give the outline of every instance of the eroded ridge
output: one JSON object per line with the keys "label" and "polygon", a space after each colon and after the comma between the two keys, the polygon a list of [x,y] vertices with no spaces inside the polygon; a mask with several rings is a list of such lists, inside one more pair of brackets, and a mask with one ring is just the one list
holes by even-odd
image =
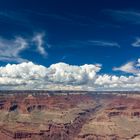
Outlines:
{"label": "eroded ridge", "polygon": [[77,135],[80,131],[84,123],[85,123],[96,107],[96,103],[92,96],[79,94],[73,95],[66,94],[62,95],[48,95],[48,94],[36,96],[30,94],[28,95],[14,95],[4,98],[6,97],[1,97],[0,100],[0,139],[11,140],[19,139],[28,140],[64,140],[73,140]]}
{"label": "eroded ridge", "polygon": [[0,139],[7,140],[140,140],[140,97],[139,93],[125,94],[127,93],[100,93],[90,92],[82,93],[84,92],[74,93],[75,92],[69,93],[50,94],[43,92],[43,94],[39,93],[39,94],[28,93],[24,94],[11,94],[7,95],[5,94],[0,96]]}
{"label": "eroded ridge", "polygon": [[92,115],[90,120],[86,123],[83,126],[76,140],[101,140],[139,140],[140,138],[140,96],[138,95],[134,96],[133,94],[131,95],[122,95],[124,94],[115,96],[110,98],[102,99],[101,100],[103,104],[102,108],[96,114]]}

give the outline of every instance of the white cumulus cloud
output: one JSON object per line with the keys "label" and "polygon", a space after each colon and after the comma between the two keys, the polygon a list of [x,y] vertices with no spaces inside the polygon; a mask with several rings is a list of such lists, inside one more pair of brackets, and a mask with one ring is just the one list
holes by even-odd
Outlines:
{"label": "white cumulus cloud", "polygon": [[101,69],[100,66],[101,65],[90,65],[86,64],[81,66],[71,65],[64,63],[57,63],[52,65],[48,68],[51,73],[52,73],[50,77],[49,76],[49,80],[56,83],[73,84],[78,85],[85,84],[89,82],[91,79],[91,81],[94,80],[96,73]]}
{"label": "white cumulus cloud", "polygon": [[96,89],[103,90],[139,90],[140,88],[140,76],[125,76],[121,75],[121,76],[110,75],[104,74],[106,75],[102,75],[98,76],[98,77],[95,82]]}
{"label": "white cumulus cloud", "polygon": [[61,87],[66,87],[71,88],[69,87],[78,88],[82,88],[83,85],[87,85],[92,81],[94,81],[96,77],[96,73],[101,69],[101,66],[97,64],[95,65],[90,65],[86,64],[81,66],[71,65],[64,63],[57,63],[52,65],[47,68],[47,67],[41,65],[37,65],[31,62],[23,62],[25,63],[17,64],[7,64],[6,66],[2,67],[0,67],[0,85],[1,87],[5,86],[9,88],[10,87],[12,86],[12,88],[17,89],[43,89],[47,89],[51,87],[55,89],[56,87],[63,88]]}
{"label": "white cumulus cloud", "polygon": [[[78,89],[83,90],[139,90],[140,88],[140,75],[138,72],[133,75],[129,76],[121,75],[120,76],[105,74],[100,74],[99,72],[101,69],[101,65],[97,64],[87,64],[79,66],[77,65],[70,65],[62,62],[50,65],[51,66],[47,67],[40,65],[35,64],[31,62],[22,62],[24,63],[16,64],[8,64],[5,66],[0,67],[0,88],[3,89],[40,89],[59,90],[63,89],[72,90]],[[138,58],[138,62],[134,65],[139,65],[140,60]],[[127,72],[132,72],[129,70],[123,69]]]}

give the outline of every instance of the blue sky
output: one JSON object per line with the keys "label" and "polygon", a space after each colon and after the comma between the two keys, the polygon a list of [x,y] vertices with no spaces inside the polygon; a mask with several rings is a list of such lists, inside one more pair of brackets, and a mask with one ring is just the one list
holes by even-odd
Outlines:
{"label": "blue sky", "polygon": [[119,0],[115,1],[109,0],[64,0],[32,0],[28,1],[24,0],[1,0],[0,3],[0,66],[4,67],[8,64],[18,64],[31,62],[37,65],[42,65],[45,67],[50,67],[50,65],[62,62],[66,64],[78,66],[88,64],[96,65],[97,64],[102,67],[98,73],[102,75],[119,76],[135,76],[139,74],[139,70],[140,44],[140,0]]}

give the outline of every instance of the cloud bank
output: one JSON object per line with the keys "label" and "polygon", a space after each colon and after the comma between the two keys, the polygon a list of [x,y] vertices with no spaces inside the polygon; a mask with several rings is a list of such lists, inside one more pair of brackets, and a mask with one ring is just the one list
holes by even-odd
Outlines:
{"label": "cloud bank", "polygon": [[[71,65],[64,63],[59,63],[53,64],[48,67],[47,67],[40,65],[35,64],[31,62],[22,62],[24,63],[16,64],[7,64],[6,66],[0,67],[0,88],[3,89],[39,89],[58,90],[63,89],[72,90],[76,89],[83,90],[136,90],[140,89],[140,74],[138,73],[130,76],[126,76],[120,75],[122,76],[111,75],[105,74],[103,75],[99,74],[99,70],[100,71],[102,66],[98,64],[87,64],[79,66],[75,65]],[[140,60],[139,59],[137,65],[139,65]]]}
{"label": "cloud bank", "polygon": [[100,66],[101,65],[87,65],[77,66],[71,65],[64,63],[60,63],[54,64],[49,67],[48,68],[40,65],[37,65],[31,62],[23,62],[25,63],[17,64],[8,64],[4,67],[0,67],[0,85],[3,89],[5,87],[15,89],[49,89],[49,87],[53,88],[58,87],[60,88],[65,87],[76,87],[84,85],[87,85],[90,81],[94,81],[96,76],[96,73],[101,69]]}

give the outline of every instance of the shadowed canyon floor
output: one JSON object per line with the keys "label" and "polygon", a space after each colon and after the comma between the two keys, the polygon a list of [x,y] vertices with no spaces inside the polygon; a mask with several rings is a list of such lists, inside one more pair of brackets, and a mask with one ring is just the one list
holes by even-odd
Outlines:
{"label": "shadowed canyon floor", "polygon": [[103,92],[102,93],[82,92],[73,92],[67,91],[59,93],[56,92],[50,93],[46,91],[31,92],[25,91],[20,94],[20,91],[16,92],[8,92],[7,90],[7,94],[1,92],[0,97],[0,139],[7,140],[140,140],[140,97],[139,93],[124,93],[126,92],[118,93],[120,92],[115,93],[111,92],[107,93]]}

